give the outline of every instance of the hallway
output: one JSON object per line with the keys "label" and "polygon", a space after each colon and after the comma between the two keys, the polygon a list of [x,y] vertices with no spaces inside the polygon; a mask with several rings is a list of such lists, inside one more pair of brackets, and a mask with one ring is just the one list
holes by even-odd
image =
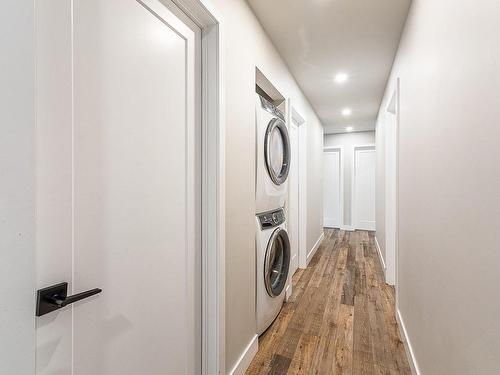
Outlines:
{"label": "hallway", "polygon": [[327,229],[324,240],[307,269],[297,271],[294,276],[292,297],[284,306],[276,321],[259,340],[259,349],[246,374],[330,374],[411,374],[403,344],[399,335],[394,310],[394,288],[385,284],[375,245],[373,232],[361,231],[351,232]]}
{"label": "hallway", "polygon": [[6,0],[0,13],[0,181],[0,375],[287,375],[400,375],[500,375],[500,298],[496,298],[500,283],[500,156],[496,142],[500,136],[500,0],[86,0],[28,1]]}

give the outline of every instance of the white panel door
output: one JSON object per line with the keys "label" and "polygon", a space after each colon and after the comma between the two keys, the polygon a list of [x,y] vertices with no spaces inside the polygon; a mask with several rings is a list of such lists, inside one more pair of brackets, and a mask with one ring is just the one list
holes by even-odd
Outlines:
{"label": "white panel door", "polygon": [[198,87],[200,76],[198,67],[199,30],[180,21],[171,2],[154,0],[38,0],[37,5],[37,242],[36,275],[38,289],[62,282],[69,282],[69,294],[81,292],[95,287],[102,288],[102,293],[36,318],[36,374],[51,375],[155,375],[199,373],[201,364],[200,309],[200,164]]}
{"label": "white panel door", "polygon": [[290,131],[291,156],[289,178],[289,207],[288,230],[291,248],[291,259],[290,274],[293,275],[298,267],[299,230],[299,127],[292,121],[289,131]]}
{"label": "white panel door", "polygon": [[395,115],[391,113],[386,113],[385,116],[385,190],[385,203],[386,207],[385,212],[385,248],[386,282],[392,285],[395,285],[396,237],[397,215],[397,133],[397,119]]}
{"label": "white panel door", "polygon": [[371,147],[367,148],[355,148],[354,173],[354,221],[356,229],[375,230],[375,183],[376,161],[376,153],[374,148]]}
{"label": "white panel door", "polygon": [[340,228],[342,224],[341,193],[341,153],[339,149],[329,150],[324,152],[323,173],[323,203],[324,207],[323,211],[324,215],[324,227],[333,228]]}

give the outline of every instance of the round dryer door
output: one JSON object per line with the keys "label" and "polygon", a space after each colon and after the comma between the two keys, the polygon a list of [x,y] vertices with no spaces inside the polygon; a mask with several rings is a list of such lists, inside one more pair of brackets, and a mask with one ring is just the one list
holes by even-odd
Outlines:
{"label": "round dryer door", "polygon": [[278,118],[274,118],[269,123],[266,131],[265,140],[265,160],[268,173],[272,181],[277,185],[283,184],[286,180],[289,172],[290,164],[290,145],[288,131],[284,122]]}
{"label": "round dryer door", "polygon": [[290,262],[290,244],[288,234],[284,229],[278,228],[273,233],[269,241],[266,252],[264,267],[264,279],[266,290],[271,297],[275,297],[279,296],[285,287],[288,275]]}

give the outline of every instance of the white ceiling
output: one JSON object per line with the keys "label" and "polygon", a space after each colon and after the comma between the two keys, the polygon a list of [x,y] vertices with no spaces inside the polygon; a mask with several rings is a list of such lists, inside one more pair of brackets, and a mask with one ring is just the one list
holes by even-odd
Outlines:
{"label": "white ceiling", "polygon": [[[355,131],[374,130],[376,117],[410,4],[411,0],[247,0],[320,118],[325,128],[325,134],[343,132],[347,126],[352,126]],[[340,72],[347,73],[349,77],[348,81],[340,85],[334,82],[335,75]],[[342,115],[342,108],[352,108],[352,114],[348,118]]]}

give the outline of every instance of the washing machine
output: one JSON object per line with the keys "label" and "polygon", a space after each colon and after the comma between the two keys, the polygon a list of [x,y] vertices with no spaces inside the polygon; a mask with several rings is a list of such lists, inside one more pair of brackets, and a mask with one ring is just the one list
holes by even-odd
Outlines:
{"label": "washing machine", "polygon": [[260,214],[256,216],[257,233],[256,236],[256,257],[257,261],[256,270],[256,311],[257,333],[260,335],[271,325],[279,313],[283,304],[285,296],[285,289],[288,277],[290,264],[290,244],[288,235],[286,229],[285,215],[284,210],[280,209]]}
{"label": "washing machine", "polygon": [[290,144],[288,131],[284,115],[276,106],[257,94],[256,111],[256,212],[259,213],[267,212],[284,206],[287,195],[287,180],[290,167]]}

